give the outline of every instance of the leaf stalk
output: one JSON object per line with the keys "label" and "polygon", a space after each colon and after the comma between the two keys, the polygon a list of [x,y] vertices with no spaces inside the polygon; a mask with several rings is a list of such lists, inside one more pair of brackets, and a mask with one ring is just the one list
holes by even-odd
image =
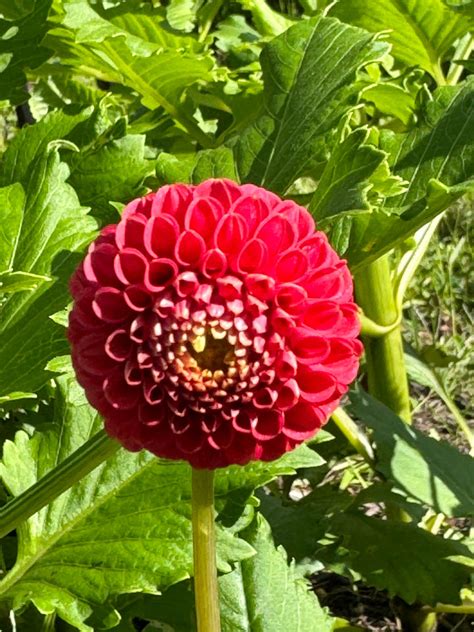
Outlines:
{"label": "leaf stalk", "polygon": [[82,446],[37,482],[18,496],[10,501],[0,509],[0,538],[5,536],[16,528],[23,522],[54,500],[73,485],[117,452],[120,447],[119,443],[112,439],[102,430],[95,435]]}

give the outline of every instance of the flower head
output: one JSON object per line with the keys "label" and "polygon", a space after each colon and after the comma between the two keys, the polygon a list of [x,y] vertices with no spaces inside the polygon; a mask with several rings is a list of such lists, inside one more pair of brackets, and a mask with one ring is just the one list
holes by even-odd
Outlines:
{"label": "flower head", "polygon": [[107,432],[132,451],[145,448],[159,456],[187,460],[195,467],[214,468],[256,459],[272,460],[315,434],[334,409],[356,375],[362,346],[357,339],[359,325],[351,278],[345,262],[333,251],[323,233],[315,231],[314,221],[304,207],[250,184],[240,186],[228,180],[208,180],[196,187],[179,184],[168,186],[128,204],[119,223],[104,228],[70,281],[74,302],[68,330],[75,370],[91,404],[103,415]]}

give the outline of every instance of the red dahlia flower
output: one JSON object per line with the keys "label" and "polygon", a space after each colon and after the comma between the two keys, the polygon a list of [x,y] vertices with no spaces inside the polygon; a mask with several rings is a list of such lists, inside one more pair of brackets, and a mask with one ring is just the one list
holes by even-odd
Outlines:
{"label": "red dahlia flower", "polygon": [[227,180],[209,180],[196,187],[180,184],[168,186],[128,204],[119,223],[104,228],[70,281],[74,302],[68,330],[75,370],[91,404],[104,416],[106,431],[130,450],[146,449],[161,457],[188,460],[194,467],[211,469],[254,459],[273,460],[315,434],[334,409],[356,375],[362,346],[357,339],[359,325],[351,277],[345,262],[333,251],[323,233],[315,231],[314,221],[306,209],[254,185],[239,185]]}

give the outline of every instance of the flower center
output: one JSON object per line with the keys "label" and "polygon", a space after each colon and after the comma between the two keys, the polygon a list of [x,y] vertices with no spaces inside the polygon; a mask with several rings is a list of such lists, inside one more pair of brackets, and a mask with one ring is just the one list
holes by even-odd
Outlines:
{"label": "flower center", "polygon": [[228,341],[226,337],[221,339],[217,339],[212,336],[205,333],[194,339],[192,343],[189,343],[188,347],[190,355],[195,359],[201,369],[207,369],[213,372],[220,370],[224,370],[234,363],[234,350],[232,346]]}

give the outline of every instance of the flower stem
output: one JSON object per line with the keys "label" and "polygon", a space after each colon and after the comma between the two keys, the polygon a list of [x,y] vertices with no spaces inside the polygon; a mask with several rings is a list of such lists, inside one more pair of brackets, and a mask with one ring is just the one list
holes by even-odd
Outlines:
{"label": "flower stem", "polygon": [[[376,338],[364,337],[366,353],[369,392],[378,399],[384,403],[408,423],[410,423],[410,404],[407,375],[406,371],[400,326],[397,325],[386,334]],[[398,320],[398,312],[392,287],[388,255],[385,255],[358,272],[355,278],[357,299],[359,304],[369,319],[382,326],[390,326]]]}
{"label": "flower stem", "polygon": [[194,578],[195,600],[198,632],[221,632],[217,578],[215,538],[214,509],[214,474],[213,470],[198,469],[192,468],[192,514],[193,536]]}
{"label": "flower stem", "polygon": [[82,446],[37,482],[0,509],[0,538],[4,537],[24,521],[44,507],[110,457],[120,448],[120,444],[111,438],[102,430],[95,435]]}

